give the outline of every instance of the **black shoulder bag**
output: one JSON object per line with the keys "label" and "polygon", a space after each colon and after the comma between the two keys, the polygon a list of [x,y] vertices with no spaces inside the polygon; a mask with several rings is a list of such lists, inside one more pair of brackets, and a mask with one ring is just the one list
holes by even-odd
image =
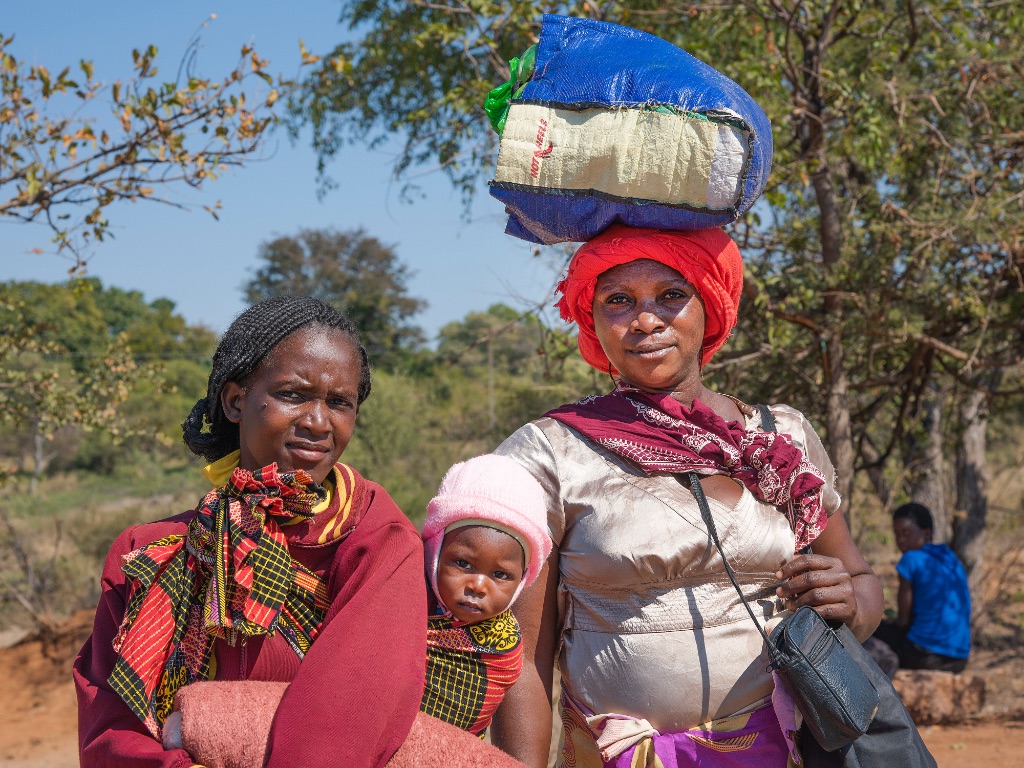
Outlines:
{"label": "black shoulder bag", "polygon": [[[688,473],[687,478],[712,539],[722,558],[726,571],[744,606],[764,640],[772,668],[784,682],[804,718],[800,741],[804,767],[813,768],[937,768],[935,763],[887,675],[881,671],[846,625],[832,628],[814,609],[804,606],[784,620],[767,636],[747,602],[723,551],[711,513],[697,473]],[[775,431],[774,419],[766,405],[759,405],[764,431]]]}

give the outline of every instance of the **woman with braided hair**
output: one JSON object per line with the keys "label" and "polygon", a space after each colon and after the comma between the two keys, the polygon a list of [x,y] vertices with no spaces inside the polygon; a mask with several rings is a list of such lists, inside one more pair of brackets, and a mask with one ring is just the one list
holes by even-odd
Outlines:
{"label": "woman with braided hair", "polygon": [[212,681],[271,681],[290,683],[277,710],[261,714],[270,735],[251,738],[243,724],[259,721],[260,700],[252,688],[234,688],[237,711],[206,711],[206,721],[239,720],[237,752],[268,766],[384,766],[410,733],[421,698],[425,665],[423,562],[419,535],[383,489],[338,461],[353,433],[359,409],[371,390],[368,359],[350,320],[328,305],[312,298],[278,297],[253,305],[233,322],[216,349],[206,397],[198,402],[182,426],[187,447],[210,462],[204,472],[214,487],[193,511],[123,531],[111,548],[102,576],[102,592],[93,631],[73,666],[79,702],[80,757],[82,766],[187,767],[199,761],[185,749],[164,747],[170,722],[180,726],[177,693],[221,684]]}

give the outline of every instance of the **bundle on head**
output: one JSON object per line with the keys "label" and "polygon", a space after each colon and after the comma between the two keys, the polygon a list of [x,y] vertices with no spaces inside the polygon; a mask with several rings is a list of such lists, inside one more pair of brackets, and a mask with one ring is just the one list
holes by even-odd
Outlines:
{"label": "bundle on head", "polygon": [[[615,222],[637,227],[684,230],[723,226],[742,216],[762,193],[770,171],[773,151],[771,126],[762,109],[740,86],[717,70],[664,40],[638,30],[589,19],[545,15],[528,82],[498,88],[506,95],[507,107],[500,115],[501,140],[491,194],[505,204],[509,217],[506,232],[533,242],[587,241]],[[513,78],[524,77],[521,66],[516,66]]]}

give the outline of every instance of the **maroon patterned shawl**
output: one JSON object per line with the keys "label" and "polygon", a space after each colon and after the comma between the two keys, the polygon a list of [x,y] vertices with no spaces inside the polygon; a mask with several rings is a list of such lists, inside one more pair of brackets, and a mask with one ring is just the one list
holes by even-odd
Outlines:
{"label": "maroon patterned shawl", "polygon": [[822,504],[821,491],[824,481],[821,471],[809,461],[788,435],[747,429],[738,421],[727,422],[698,400],[688,408],[670,395],[621,387],[608,395],[594,396],[552,410],[546,415],[571,427],[605,448],[626,459],[646,474],[694,472],[702,476],[722,474],[740,481],[762,502],[775,506],[787,517],[796,537],[796,550],[803,548],[818,536],[827,523],[827,515]]}

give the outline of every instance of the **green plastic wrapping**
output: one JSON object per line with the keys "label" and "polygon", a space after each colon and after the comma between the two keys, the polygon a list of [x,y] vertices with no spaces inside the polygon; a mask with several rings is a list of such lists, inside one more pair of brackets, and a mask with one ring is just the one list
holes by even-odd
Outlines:
{"label": "green plastic wrapping", "polygon": [[493,128],[500,136],[503,132],[512,99],[517,98],[533,74],[537,47],[534,43],[522,55],[509,61],[510,80],[491,90],[485,98],[484,107]]}

